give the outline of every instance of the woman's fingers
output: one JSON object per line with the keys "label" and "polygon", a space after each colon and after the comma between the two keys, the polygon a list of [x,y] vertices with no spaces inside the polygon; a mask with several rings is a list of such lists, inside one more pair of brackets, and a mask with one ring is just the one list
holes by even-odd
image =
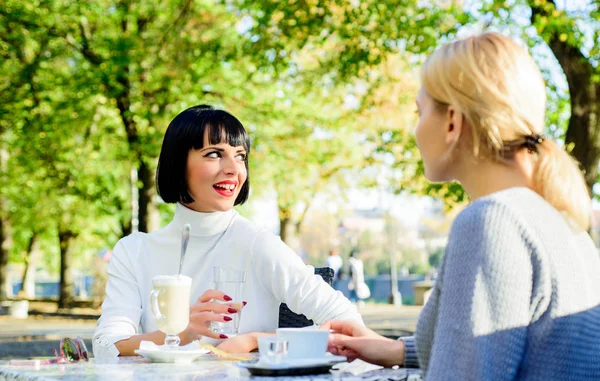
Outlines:
{"label": "woman's fingers", "polygon": [[329,340],[328,345],[331,346],[340,348],[345,347],[347,342],[350,337],[346,335],[334,333],[329,335]]}
{"label": "woman's fingers", "polygon": [[402,364],[404,353],[404,348],[402,343],[395,340],[388,339],[380,336],[372,336],[352,337],[339,334],[331,334],[329,340],[328,347],[336,347],[335,351],[340,355],[348,357],[349,359],[358,358],[371,363],[388,367],[395,365]]}
{"label": "woman's fingers", "polygon": [[233,319],[229,316],[220,314],[213,312],[195,312],[190,314],[190,322],[199,325],[203,324],[204,325],[208,325],[212,321],[223,322],[227,322]]}
{"label": "woman's fingers", "polygon": [[[328,346],[337,347],[341,355],[347,356],[350,354],[356,355],[360,351],[361,347],[361,343],[364,343],[364,339],[358,338],[353,337],[342,334],[331,334],[329,340]],[[347,351],[353,351],[351,353]]]}
{"label": "woman's fingers", "polygon": [[[209,329],[210,321],[223,322],[229,322],[234,318],[229,315],[238,313],[245,305],[245,302],[239,303],[233,303],[230,297],[219,291],[209,289],[200,296],[195,304],[190,307],[190,328],[193,334],[197,336],[204,336],[219,339],[227,338],[226,335],[215,333]],[[225,302],[220,303],[219,301]]]}
{"label": "woman's fingers", "polygon": [[383,337],[372,330],[363,325],[353,321],[334,321],[329,322],[330,327],[334,332],[353,337],[376,337],[381,338]]}
{"label": "woman's fingers", "polygon": [[321,324],[319,328],[322,330],[332,330],[331,325],[332,321],[331,320],[329,321],[324,322],[326,323]]}
{"label": "woman's fingers", "polygon": [[192,313],[197,312],[201,312],[208,311],[220,313],[225,314],[233,314],[239,312],[237,304],[229,303],[207,302],[203,302],[201,303],[196,303],[189,308]]}
{"label": "woman's fingers", "polygon": [[232,298],[224,293],[223,292],[212,289],[208,289],[198,298],[196,303],[204,303],[208,302],[213,299],[228,302],[232,301]]}
{"label": "woman's fingers", "polygon": [[214,332],[209,329],[210,322],[213,321],[224,322],[231,321],[231,317],[212,312],[201,312],[190,314],[190,325],[197,335],[205,336],[213,338],[227,338],[226,335],[219,334]]}
{"label": "woman's fingers", "polygon": [[359,357],[357,352],[351,348],[344,346],[348,341],[344,338],[339,338],[343,335],[336,335],[339,337],[330,341],[328,345],[328,351],[335,355],[338,355],[347,357],[349,362],[350,362]]}
{"label": "woman's fingers", "polygon": [[217,339],[227,339],[228,337],[227,335],[216,333],[207,329],[198,329],[198,333],[197,335],[198,337],[202,336]]}
{"label": "woman's fingers", "polygon": [[333,320],[325,323],[320,327],[323,329],[330,329],[335,332],[350,336],[361,336],[366,334],[366,328],[356,322],[348,321]]}

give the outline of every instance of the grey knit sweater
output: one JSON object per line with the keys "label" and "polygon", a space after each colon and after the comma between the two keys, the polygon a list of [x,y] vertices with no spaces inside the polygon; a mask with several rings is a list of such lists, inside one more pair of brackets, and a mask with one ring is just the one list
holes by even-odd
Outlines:
{"label": "grey knit sweater", "polygon": [[578,230],[540,196],[526,188],[511,188],[477,200],[460,213],[453,225],[444,259],[432,293],[420,316],[415,338],[406,340],[406,366],[414,365],[416,358],[426,373],[426,380],[600,380],[600,256],[588,234]]}

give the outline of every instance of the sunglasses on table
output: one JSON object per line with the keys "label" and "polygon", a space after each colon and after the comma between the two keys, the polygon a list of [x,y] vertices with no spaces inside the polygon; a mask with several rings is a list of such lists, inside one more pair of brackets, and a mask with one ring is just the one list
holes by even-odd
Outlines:
{"label": "sunglasses on table", "polygon": [[34,366],[50,364],[60,364],[73,363],[81,361],[89,361],[89,353],[84,341],[79,336],[76,339],[66,338],[60,340],[59,347],[59,351],[54,350],[55,358],[39,359],[28,359],[24,360],[18,359],[9,361],[9,365]]}
{"label": "sunglasses on table", "polygon": [[75,339],[65,338],[61,340],[59,345],[60,357],[55,349],[54,352],[59,363],[75,362],[82,361],[89,361],[89,354],[86,346],[84,341],[79,336]]}

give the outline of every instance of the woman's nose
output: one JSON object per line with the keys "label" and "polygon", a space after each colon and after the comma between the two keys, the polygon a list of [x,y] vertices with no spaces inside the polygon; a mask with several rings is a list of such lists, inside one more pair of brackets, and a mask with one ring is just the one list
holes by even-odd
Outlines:
{"label": "woman's nose", "polygon": [[235,158],[230,158],[223,160],[223,171],[228,175],[236,175],[238,171],[238,167]]}

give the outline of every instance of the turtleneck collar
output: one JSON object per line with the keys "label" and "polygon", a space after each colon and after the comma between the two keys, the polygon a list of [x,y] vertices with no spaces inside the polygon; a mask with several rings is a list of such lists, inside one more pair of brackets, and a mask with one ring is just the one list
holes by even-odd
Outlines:
{"label": "turtleneck collar", "polygon": [[223,232],[228,226],[234,215],[235,211],[233,209],[223,212],[213,212],[207,213],[197,212],[184,206],[183,204],[177,203],[174,217],[170,225],[173,228],[180,230],[183,228],[184,224],[189,223],[191,226],[191,236],[211,236]]}

